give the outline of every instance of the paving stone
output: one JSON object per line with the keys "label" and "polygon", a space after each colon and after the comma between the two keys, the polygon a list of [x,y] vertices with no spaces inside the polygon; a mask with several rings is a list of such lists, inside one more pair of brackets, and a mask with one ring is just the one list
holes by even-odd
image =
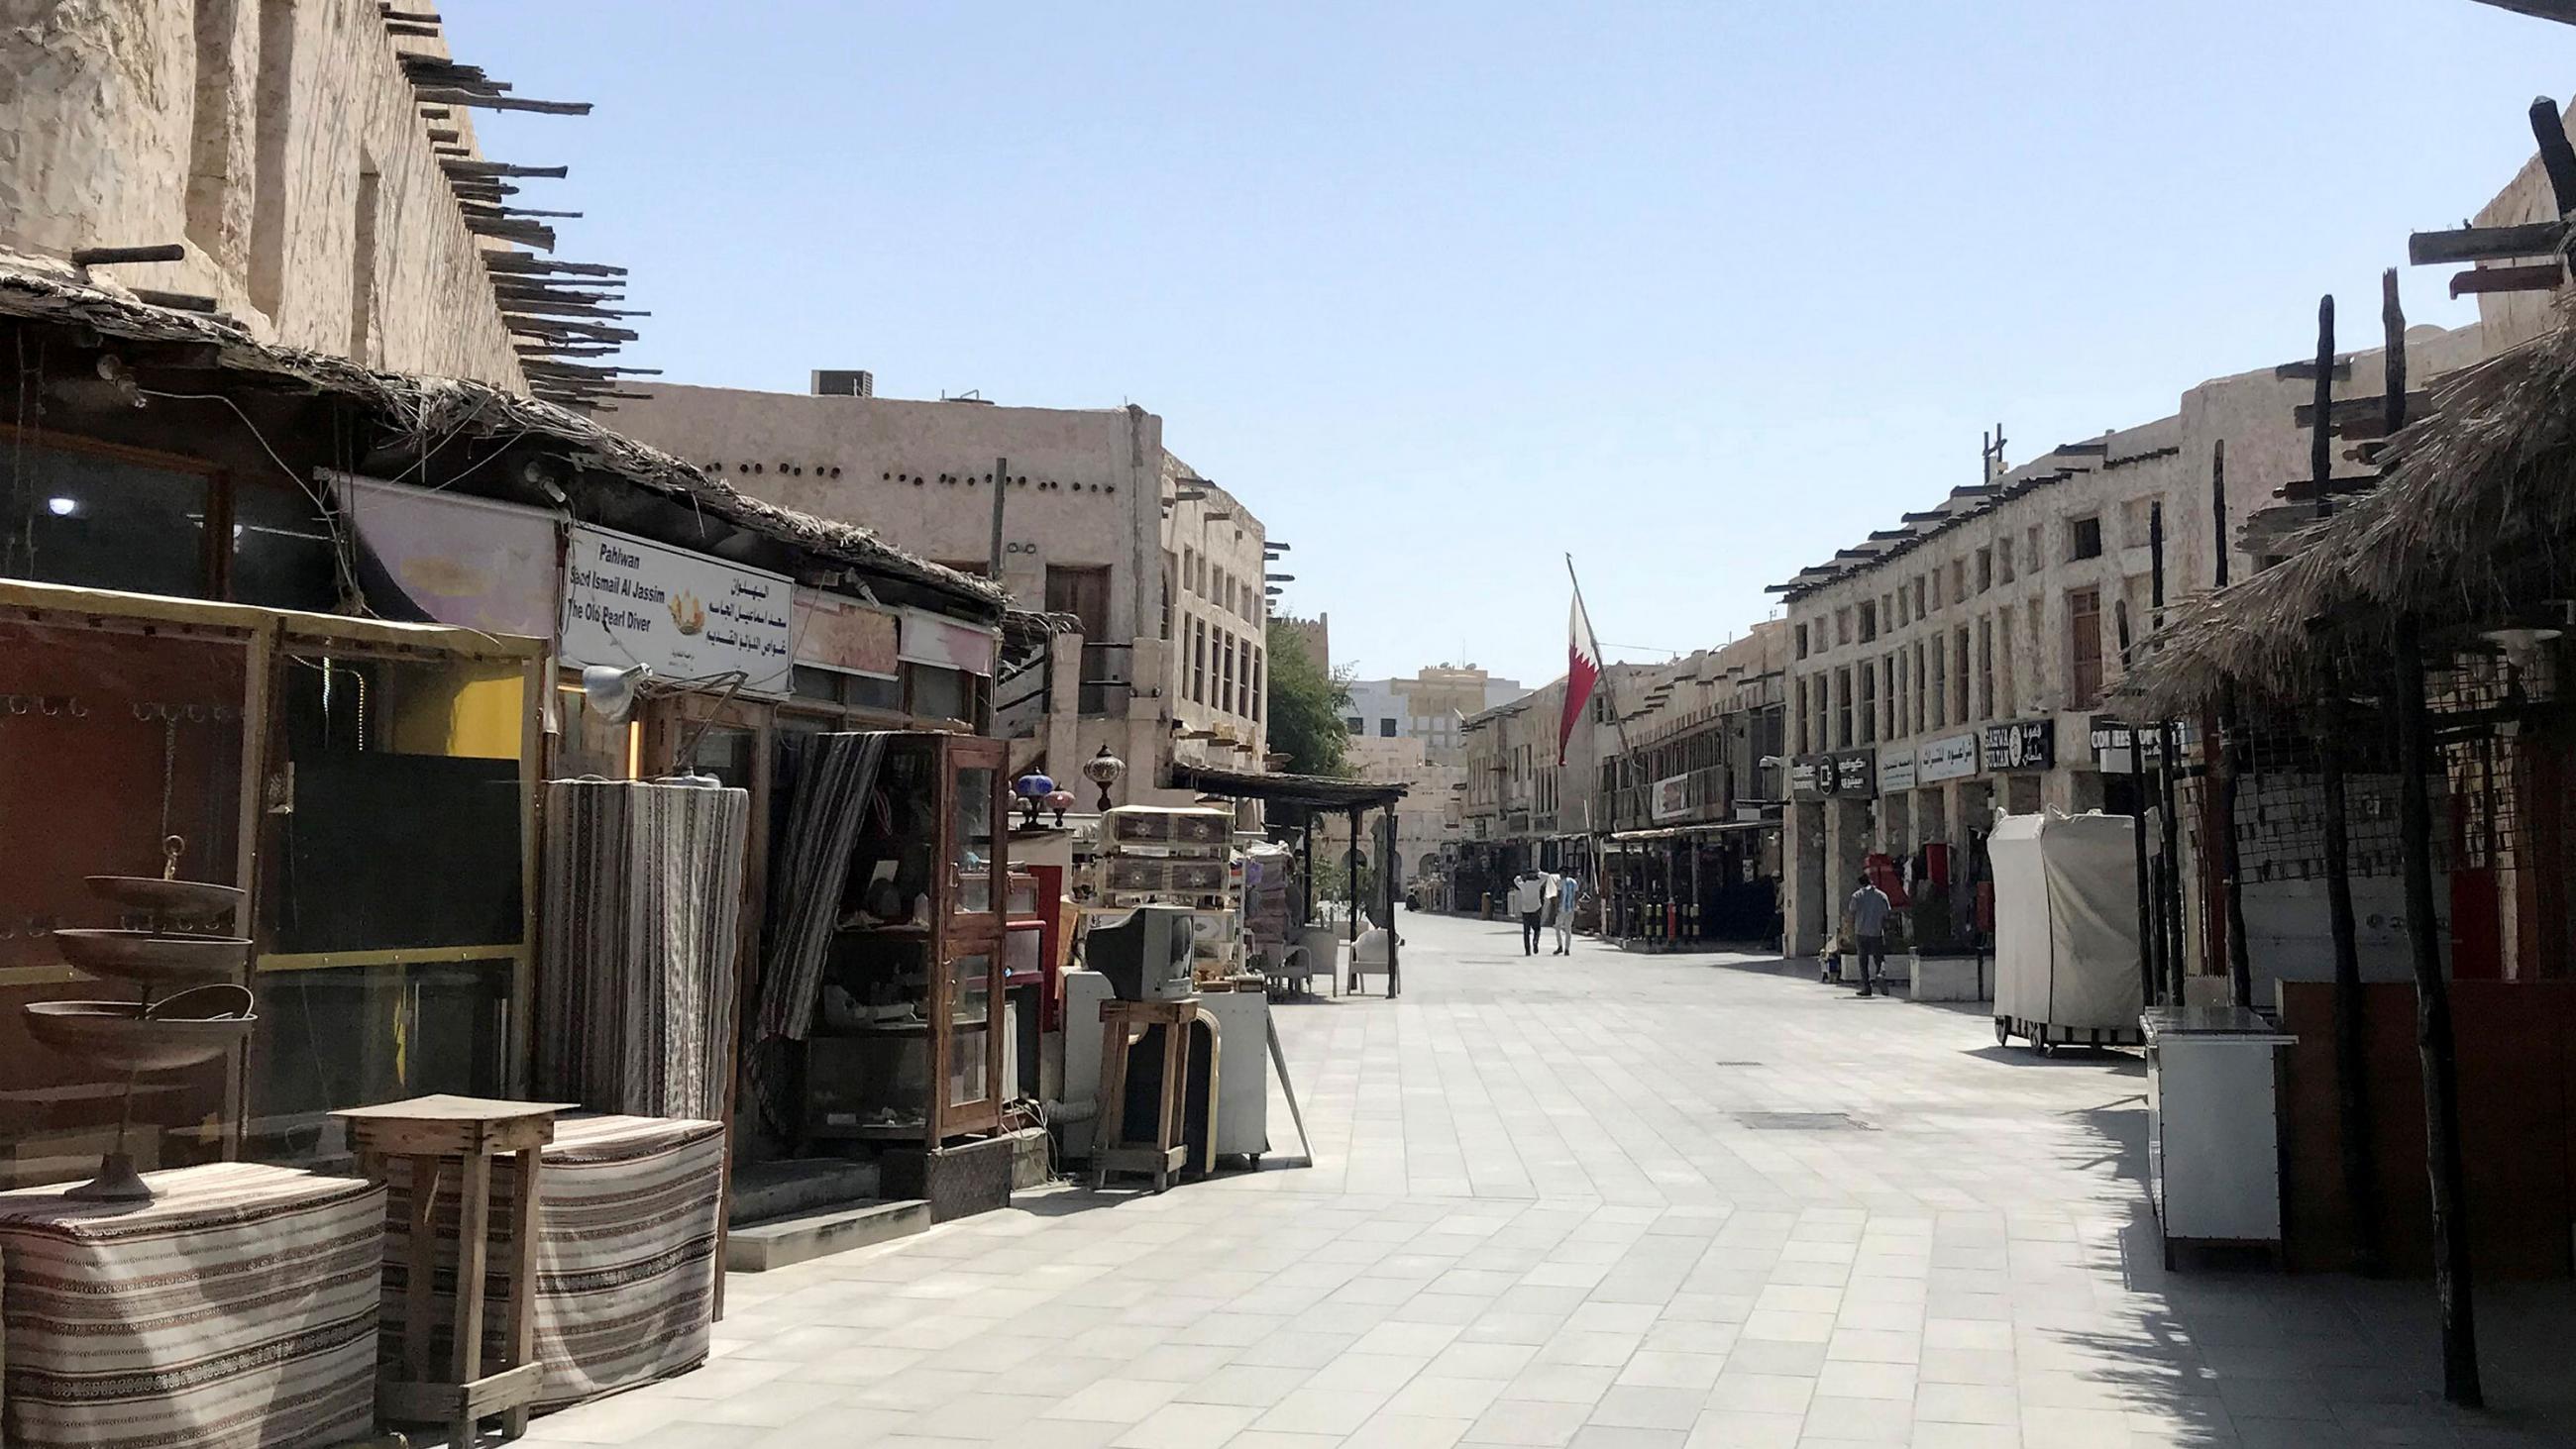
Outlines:
{"label": "paving stone", "polygon": [[[1860,1007],[1801,971],[1753,957],[1625,955],[1586,940],[1570,960],[1525,961],[1505,925],[1408,914],[1405,993],[1283,1005],[1275,1016],[1314,1144],[1313,1163],[1185,1184],[1163,1195],[1056,1188],[1018,1195],[1012,1208],[774,1273],[734,1277],[708,1368],[537,1420],[529,1442],[690,1448],[1037,1443],[1056,1449],[1599,1446],[1910,1444],[1916,1449],[2428,1445],[2493,1446],[2576,1442],[2558,1345],[2576,1339],[2576,1303],[2564,1285],[2497,1285],[2480,1300],[2490,1400],[2520,1414],[2459,1415],[2440,1404],[2428,1289],[2416,1282],[2164,1272],[2142,1196],[2142,1078],[2129,1053],[2047,1063],[1994,1052],[1982,1017],[1894,1002]],[[1747,1115],[1846,1112],[1878,1130],[1756,1130]]]}

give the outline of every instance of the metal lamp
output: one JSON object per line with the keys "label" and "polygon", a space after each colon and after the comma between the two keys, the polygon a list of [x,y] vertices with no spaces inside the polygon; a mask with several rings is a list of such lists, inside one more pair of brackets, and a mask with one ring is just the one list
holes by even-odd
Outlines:
{"label": "metal lamp", "polygon": [[1123,760],[1112,753],[1105,743],[1082,767],[1085,777],[1099,788],[1099,810],[1104,813],[1113,808],[1110,792],[1110,787],[1123,777],[1127,767]]}
{"label": "metal lamp", "polygon": [[1013,788],[1023,815],[1023,829],[1036,829],[1039,812],[1047,797],[1055,791],[1055,785],[1051,778],[1043,774],[1032,772],[1019,777],[1014,783]]}

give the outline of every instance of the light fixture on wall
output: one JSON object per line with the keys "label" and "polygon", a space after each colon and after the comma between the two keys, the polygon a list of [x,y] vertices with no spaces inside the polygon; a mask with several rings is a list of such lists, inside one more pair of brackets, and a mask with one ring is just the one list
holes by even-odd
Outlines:
{"label": "light fixture on wall", "polygon": [[584,666],[581,676],[581,688],[586,706],[611,722],[623,721],[634,707],[641,684],[650,672],[648,666],[640,662],[623,669],[607,665]]}

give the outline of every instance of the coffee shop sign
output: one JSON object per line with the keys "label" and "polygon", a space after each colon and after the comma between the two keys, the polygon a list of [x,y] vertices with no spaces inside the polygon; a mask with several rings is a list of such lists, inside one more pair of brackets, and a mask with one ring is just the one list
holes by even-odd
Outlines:
{"label": "coffee shop sign", "polygon": [[1988,726],[1985,736],[1985,766],[1990,771],[2045,770],[2054,766],[2055,722],[2052,718],[2006,722]]}

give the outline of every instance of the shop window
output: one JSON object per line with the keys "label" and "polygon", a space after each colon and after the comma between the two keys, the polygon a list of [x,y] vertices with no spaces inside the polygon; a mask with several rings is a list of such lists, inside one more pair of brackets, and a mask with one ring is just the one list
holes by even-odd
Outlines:
{"label": "shop window", "polygon": [[242,602],[315,612],[332,612],[338,607],[341,593],[333,531],[312,498],[299,490],[263,482],[236,486],[232,491],[230,598]]}
{"label": "shop window", "polygon": [[[206,530],[217,500],[208,475],[63,449],[26,447],[26,462],[0,521],[0,572],[33,581],[183,597],[211,597]],[[24,446],[0,436],[0,446]]]}
{"label": "shop window", "polygon": [[[259,1027],[252,1052],[251,1115],[286,1132],[265,1149],[303,1156],[312,1113],[431,1092],[490,1093],[507,1084],[512,982],[527,949],[520,830],[526,809],[518,757],[525,706],[523,676],[511,665],[414,664],[296,652],[279,665],[277,709],[287,758],[276,845],[263,872],[262,914],[271,922],[257,976]],[[398,950],[409,960],[377,964]]]}
{"label": "shop window", "polygon": [[972,677],[962,671],[907,662],[903,667],[908,713],[919,718],[974,721]]}
{"label": "shop window", "polygon": [[2101,521],[2098,515],[2070,521],[2070,561],[2079,561],[2101,557],[2103,550]]}
{"label": "shop window", "polygon": [[901,681],[801,665],[792,669],[791,692],[795,697],[856,708],[900,712],[903,706]]}
{"label": "shop window", "polygon": [[2098,702],[2103,682],[2103,665],[2099,590],[2090,588],[2070,591],[2067,596],[2071,670],[2069,709],[2090,709]]}

